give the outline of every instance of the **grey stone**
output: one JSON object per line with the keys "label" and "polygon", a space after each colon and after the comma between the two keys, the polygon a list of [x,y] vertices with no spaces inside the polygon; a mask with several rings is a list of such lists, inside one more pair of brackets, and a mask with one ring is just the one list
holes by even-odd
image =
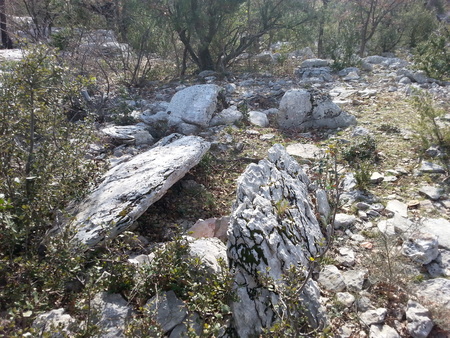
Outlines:
{"label": "grey stone", "polygon": [[349,73],[353,72],[359,75],[360,71],[357,67],[348,67],[339,71],[338,74],[339,76],[344,77],[348,75]]}
{"label": "grey stone", "polygon": [[346,305],[344,306],[348,307],[352,306],[355,300],[355,298],[351,293],[347,292],[337,292],[335,296],[336,297],[336,301],[340,303]]}
{"label": "grey stone", "polygon": [[346,286],[349,291],[354,292],[358,292],[362,290],[364,282],[365,279],[369,272],[365,269],[361,270],[348,270],[343,272],[342,275]]}
{"label": "grey stone", "polygon": [[289,155],[297,156],[306,159],[312,160],[316,160],[320,158],[324,155],[324,151],[320,148],[313,144],[297,143],[293,144],[291,144],[286,147],[286,150]]}
{"label": "grey stone", "polygon": [[268,118],[266,114],[258,111],[250,111],[249,114],[249,122],[254,125],[265,128],[269,126],[269,122]]}
{"label": "grey stone", "polygon": [[440,250],[440,252],[438,256],[434,261],[427,265],[427,269],[429,274],[434,278],[439,277],[450,277],[450,251],[446,250]]}
{"label": "grey stone", "polygon": [[421,172],[428,173],[445,173],[445,168],[437,164],[430,162],[426,161],[422,161],[421,166],[419,169]]}
{"label": "grey stone", "polygon": [[442,307],[441,312],[448,312],[450,309],[450,280],[443,278],[435,278],[423,282],[416,286],[416,295],[420,303],[428,307]]}
{"label": "grey stone", "polygon": [[383,182],[384,179],[384,175],[378,172],[373,172],[371,175],[370,179],[370,183],[375,184],[382,182]]}
{"label": "grey stone", "polygon": [[334,227],[335,229],[346,228],[351,226],[356,222],[356,218],[354,215],[350,215],[341,213],[337,213],[335,217],[334,223]]}
{"label": "grey stone", "polygon": [[366,296],[360,296],[356,301],[356,303],[358,311],[363,312],[365,312],[372,308],[372,306],[370,298]]}
{"label": "grey stone", "polygon": [[366,128],[360,126],[356,126],[353,130],[351,136],[353,137],[368,136],[370,135],[370,131]]}
{"label": "grey stone", "polygon": [[432,186],[422,186],[419,191],[422,195],[424,195],[430,199],[433,200],[438,200],[442,197],[443,193],[443,189]]}
{"label": "grey stone", "polygon": [[378,308],[373,310],[369,310],[360,314],[360,318],[361,320],[364,324],[369,326],[373,324],[379,324],[383,323],[385,319],[387,314],[387,310],[384,308]]}
{"label": "grey stone", "polygon": [[243,114],[240,111],[239,112],[235,106],[233,106],[223,110],[218,114],[212,117],[211,121],[210,122],[210,126],[227,125],[231,125],[239,121],[243,118]]}
{"label": "grey stone", "polygon": [[345,290],[346,285],[342,274],[336,266],[332,265],[327,265],[322,268],[319,274],[319,276],[317,280],[319,284],[327,290],[337,292]]}
{"label": "grey stone", "polygon": [[60,308],[38,315],[33,322],[32,326],[36,331],[35,333],[40,336],[44,336],[44,334],[48,334],[48,337],[55,338],[61,338],[69,336],[73,336],[77,330],[79,326],[75,319],[68,314],[66,314],[64,308]]}
{"label": "grey stone", "polygon": [[318,211],[324,221],[327,221],[329,217],[331,212],[331,208],[328,201],[328,197],[324,189],[318,189],[316,192],[316,201]]}
{"label": "grey stone", "polygon": [[110,294],[103,292],[95,296],[91,303],[91,307],[94,313],[94,318],[93,323],[99,327],[102,333],[102,337],[108,338],[123,337],[124,335],[125,326],[131,317],[132,313],[131,307],[120,294]]}
{"label": "grey stone", "polygon": [[200,127],[208,127],[213,114],[216,108],[217,102],[217,97],[220,89],[217,85],[211,84],[205,84],[188,87],[177,92],[173,97],[167,109],[167,112],[170,116],[169,123],[169,127],[178,125],[182,122]]}
{"label": "grey stone", "polygon": [[167,292],[163,292],[153,297],[149,300],[145,306],[145,308],[149,310],[151,314],[155,314],[155,318],[161,327],[164,332],[167,333],[178,325],[183,323],[188,314],[187,309],[183,301],[177,298],[173,291],[169,291]]}
{"label": "grey stone", "polygon": [[434,325],[430,318],[430,314],[428,310],[420,304],[414,301],[409,300],[407,304],[406,313],[406,318],[408,322],[407,326],[407,330],[411,337],[416,338],[427,338]]}
{"label": "grey stone", "polygon": [[154,140],[152,136],[143,126],[132,125],[130,126],[113,126],[102,129],[102,132],[116,141],[120,143],[138,145],[150,145],[154,143]]}
{"label": "grey stone", "polygon": [[320,59],[315,58],[317,59],[309,59],[305,60],[301,63],[301,67],[303,68],[316,67],[325,67],[330,66],[330,60]]}
{"label": "grey stone", "polygon": [[343,79],[345,81],[352,81],[359,80],[360,78],[360,77],[357,72],[351,71],[353,72],[348,73]]}
{"label": "grey stone", "polygon": [[196,240],[190,241],[189,246],[189,254],[195,256],[199,257],[204,265],[213,273],[217,274],[222,272],[222,268],[218,261],[226,262],[227,260],[226,246],[222,241],[217,238],[202,238]]}
{"label": "grey stone", "polygon": [[419,232],[409,236],[408,240],[403,242],[402,249],[402,253],[417,263],[425,265],[436,259],[439,253],[438,248],[438,242],[437,237],[431,234]]}
{"label": "grey stone", "polygon": [[369,338],[401,338],[401,337],[395,329],[387,325],[371,325],[370,327]]}
{"label": "grey stone", "polygon": [[[258,164],[250,164],[238,180],[237,199],[233,208],[228,234],[228,255],[230,267],[235,270],[236,292],[240,302],[232,302],[233,324],[239,337],[248,337],[252,335],[259,335],[264,327],[269,327],[277,317],[271,304],[278,304],[278,295],[265,287],[260,280],[264,275],[277,283],[281,283],[281,276],[290,266],[295,266],[305,274],[311,263],[310,258],[320,254],[324,238],[308,197],[309,180],[295,160],[289,156],[281,145],[275,145],[269,149],[268,159],[261,160]],[[299,300],[305,307],[305,313],[312,327],[320,327],[326,320],[323,309],[319,303],[320,293],[314,280],[308,280],[303,289]]]}
{"label": "grey stone", "polygon": [[386,206],[386,210],[399,215],[403,217],[407,217],[408,215],[408,205],[398,200],[389,200]]}
{"label": "grey stone", "polygon": [[335,258],[338,263],[344,266],[349,267],[353,266],[355,263],[355,256],[354,251],[350,248],[344,247],[342,247],[338,249],[338,254]]}
{"label": "grey stone", "polygon": [[363,60],[368,63],[371,64],[380,64],[385,61],[386,61],[387,58],[382,56],[374,55],[373,56],[369,56],[364,58]]}
{"label": "grey stone", "polygon": [[404,84],[410,84],[412,82],[410,78],[408,77],[404,76],[400,78],[399,83]]}
{"label": "grey stone", "polygon": [[194,333],[198,337],[202,337],[202,321],[200,317],[197,313],[193,313],[188,315],[182,323],[174,327],[170,333],[169,338],[187,338]]}
{"label": "grey stone", "polygon": [[421,222],[420,227],[421,231],[427,232],[437,236],[438,238],[439,246],[444,248],[450,251],[450,222],[443,218],[434,219],[430,218],[426,218]]}
{"label": "grey stone", "polygon": [[184,176],[190,169],[198,163],[209,148],[210,144],[202,138],[195,136],[182,136],[175,133],[161,140],[151,149],[135,157],[129,161],[116,166],[106,173],[101,184],[78,205],[69,211],[75,216],[55,229],[54,233],[62,227],[69,227],[76,233],[72,243],[90,247],[107,238],[113,238],[120,233],[130,228],[134,221],[146,211],[149,206],[161,198],[171,186]]}

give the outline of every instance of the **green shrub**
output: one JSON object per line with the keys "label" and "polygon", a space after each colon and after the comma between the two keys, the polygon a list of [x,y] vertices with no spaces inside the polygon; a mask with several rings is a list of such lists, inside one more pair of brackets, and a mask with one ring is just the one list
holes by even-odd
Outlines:
{"label": "green shrub", "polygon": [[82,114],[87,116],[83,121],[73,122],[68,119],[74,117],[74,109],[80,109],[82,102],[79,98],[80,90],[88,84],[85,79],[69,74],[68,70],[57,58],[54,52],[40,45],[27,51],[25,58],[1,74],[0,104],[0,188],[4,212],[1,217],[9,221],[1,224],[0,250],[2,254],[10,254],[33,250],[37,246],[31,245],[40,241],[42,235],[51,225],[58,210],[62,209],[72,199],[81,197],[96,174],[95,164],[85,159],[86,150],[93,139],[93,131],[87,111]]}
{"label": "green shrub", "polygon": [[415,51],[414,60],[418,68],[426,72],[427,75],[433,78],[441,80],[448,80],[450,77],[450,30],[446,27],[442,27],[431,35],[428,40],[419,44]]}

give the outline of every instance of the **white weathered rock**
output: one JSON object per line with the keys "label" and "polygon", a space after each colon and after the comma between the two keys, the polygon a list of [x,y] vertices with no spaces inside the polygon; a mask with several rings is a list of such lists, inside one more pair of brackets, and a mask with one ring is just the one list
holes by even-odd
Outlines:
{"label": "white weathered rock", "polygon": [[73,317],[68,314],[66,314],[64,308],[60,308],[38,315],[31,326],[35,329],[38,336],[44,336],[44,334],[48,334],[48,337],[55,338],[61,338],[74,335],[77,330],[79,325]]}
{"label": "white weathered rock", "polygon": [[220,239],[225,242],[227,238],[227,233],[229,220],[228,216],[220,218],[212,218],[205,220],[198,220],[192,227],[187,230],[187,234],[192,237],[197,238],[205,238],[216,237]]}
{"label": "white weathered rock", "polygon": [[365,269],[361,270],[348,270],[343,272],[342,275],[346,286],[349,291],[353,292],[357,292],[361,291],[363,287],[364,281],[368,273],[369,272]]}
{"label": "white weathered rock", "polygon": [[409,300],[407,304],[406,314],[406,318],[408,322],[407,326],[407,330],[411,337],[416,338],[427,338],[434,325],[430,318],[430,314],[428,310],[420,304],[414,301]]}
{"label": "white weathered rock", "polygon": [[177,126],[182,123],[193,125],[199,127],[208,127],[209,125],[217,104],[217,99],[220,89],[217,85],[211,84],[205,84],[188,87],[177,92],[173,97],[167,109],[167,113],[170,115],[169,122],[169,127]]}
{"label": "white weathered rock", "polygon": [[322,268],[319,274],[317,281],[327,290],[337,292],[345,290],[346,285],[342,274],[336,266],[332,265],[327,265]]}
{"label": "white weathered rock", "polygon": [[328,197],[324,189],[317,189],[316,194],[316,199],[317,209],[319,213],[325,222],[327,222],[329,217],[331,214],[331,208],[328,201]]}
{"label": "white weathered rock", "polygon": [[[268,158],[256,164],[250,164],[238,180],[237,199],[233,208],[228,235],[228,255],[231,268],[236,269],[236,292],[240,300],[232,304],[233,324],[239,337],[245,337],[261,334],[262,328],[270,326],[277,317],[271,304],[278,304],[278,295],[265,287],[260,280],[264,274],[280,284],[282,275],[292,264],[305,273],[311,263],[310,258],[318,255],[324,248],[319,244],[325,240],[308,197],[309,180],[295,160],[289,156],[281,145],[276,145],[269,149]],[[303,303],[310,326],[320,327],[326,320],[319,301],[320,293],[314,281],[308,280],[300,296],[299,302]]]}
{"label": "white weathered rock", "polygon": [[128,126],[113,126],[102,129],[102,132],[116,141],[120,143],[138,145],[150,145],[154,143],[154,140],[151,134],[143,126],[133,125]]}
{"label": "white weathered rock", "polygon": [[423,282],[417,285],[416,290],[416,295],[420,303],[428,307],[442,307],[442,311],[450,311],[450,280],[443,278],[435,278]]}
{"label": "white weathered rock", "polygon": [[349,72],[343,79],[345,81],[352,81],[359,80],[360,78],[359,74],[357,72],[353,71]]}
{"label": "white weathered rock", "polygon": [[384,175],[378,172],[373,172],[371,175],[370,179],[370,183],[375,184],[382,182],[383,182],[384,179]]}
{"label": "white weathered rock", "polygon": [[316,59],[309,59],[305,60],[301,63],[301,67],[303,68],[316,67],[325,67],[330,66],[330,61],[325,59],[320,59],[314,58]]}
{"label": "white weathered rock", "polygon": [[407,217],[408,215],[408,208],[407,204],[397,200],[389,200],[386,206],[386,210],[391,212],[395,214],[398,214],[403,217]]}
{"label": "white weathered rock", "polygon": [[351,293],[347,292],[337,292],[335,296],[336,297],[336,301],[340,303],[346,305],[344,306],[348,307],[352,306],[355,300],[355,298]]}
{"label": "white weathered rock", "polygon": [[426,161],[422,161],[421,166],[419,169],[421,172],[428,173],[445,173],[445,168],[440,165],[430,162]]}
{"label": "white weathered rock", "polygon": [[107,238],[112,238],[129,228],[137,218],[143,214],[149,206],[161,198],[171,186],[179,180],[194,166],[198,163],[209,148],[210,144],[202,138],[194,136],[182,136],[175,133],[161,140],[151,149],[133,158],[129,161],[116,166],[106,173],[102,182],[83,202],[76,206],[73,219],[63,225],[68,226],[75,232],[74,243],[92,246]]}
{"label": "white weathered rock", "polygon": [[334,224],[334,228],[337,229],[343,228],[347,228],[351,226],[356,223],[356,218],[354,215],[350,215],[341,213],[337,213],[335,217]]}
{"label": "white weathered rock", "polygon": [[443,193],[443,189],[432,186],[423,186],[419,189],[419,193],[420,193],[425,196],[432,200],[438,200],[442,197]]}
{"label": "white weathered rock", "polygon": [[153,297],[149,300],[145,306],[150,312],[150,313],[155,314],[156,321],[158,322],[164,332],[167,333],[178,325],[182,324],[188,314],[188,312],[184,302],[177,298],[173,291],[169,291],[167,292],[163,292]]}
{"label": "white weathered rock", "polygon": [[350,248],[346,247],[342,247],[338,249],[338,254],[335,258],[338,263],[344,266],[349,267],[353,266],[355,263],[355,256],[354,251]]}
{"label": "white weathered rock", "polygon": [[434,278],[439,277],[450,277],[450,251],[446,250],[440,250],[440,254],[438,256],[434,261],[427,265],[427,269],[430,276]]}
{"label": "white weathered rock", "polygon": [[450,222],[443,218],[434,219],[430,218],[426,218],[420,223],[420,227],[421,231],[427,232],[432,234],[438,237],[439,246],[444,248],[450,251]]}
{"label": "white weathered rock", "polygon": [[99,327],[102,333],[101,337],[110,338],[116,338],[123,337],[126,324],[131,317],[132,311],[131,307],[120,294],[111,294],[104,292],[97,294],[91,302],[91,307],[93,310],[94,316],[93,323]]}
{"label": "white weathered rock", "polygon": [[313,144],[299,143],[294,143],[296,144],[291,144],[286,147],[286,150],[289,155],[293,156],[297,156],[305,159],[312,160],[316,160],[320,158],[324,155],[324,151],[320,148]]}
{"label": "white weathered rock", "polygon": [[438,241],[437,236],[427,233],[417,232],[410,236],[409,236],[408,240],[403,242],[402,249],[402,253],[417,263],[425,265],[436,259],[439,253],[438,248]]}
{"label": "white weathered rock", "polygon": [[387,325],[371,325],[370,327],[369,338],[401,338],[401,337],[395,329]]}
{"label": "white weathered rock", "polygon": [[356,123],[355,117],[343,111],[326,96],[314,95],[305,90],[293,89],[286,92],[281,100],[279,109],[278,120],[279,127],[283,129],[292,129],[305,130],[309,128],[330,128],[328,129],[344,128]]}
{"label": "white weathered rock", "polygon": [[249,117],[249,122],[254,125],[265,128],[269,126],[269,121],[267,116],[265,113],[257,111],[250,111],[249,114],[248,119]]}
{"label": "white weathered rock", "polygon": [[368,326],[374,324],[381,324],[383,323],[385,319],[387,314],[387,310],[384,308],[378,308],[373,310],[369,310],[360,314],[360,318],[363,323]]}
{"label": "white weathered rock", "polygon": [[219,262],[220,259],[223,263],[227,261],[227,249],[225,245],[222,241],[217,238],[201,238],[189,242],[189,254],[197,257],[201,259],[203,265],[204,265],[214,273],[219,273],[223,270]]}
{"label": "white weathered rock", "polygon": [[227,125],[231,125],[239,121],[243,118],[243,114],[234,106],[228,108],[223,110],[218,114],[212,117],[211,121],[210,122],[210,126]]}

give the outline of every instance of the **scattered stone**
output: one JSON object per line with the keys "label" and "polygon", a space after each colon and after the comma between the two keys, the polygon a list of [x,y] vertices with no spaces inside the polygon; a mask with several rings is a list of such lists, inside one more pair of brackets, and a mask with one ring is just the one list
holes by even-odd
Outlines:
{"label": "scattered stone", "polygon": [[336,229],[347,228],[351,226],[356,222],[356,218],[354,215],[350,215],[341,213],[337,213],[335,217],[334,224],[334,228]]}
{"label": "scattered stone", "polygon": [[[113,238],[130,227],[138,217],[142,215],[150,205],[162,197],[171,186],[179,180],[194,166],[198,163],[209,148],[210,144],[198,136],[184,136],[177,134],[173,134],[161,140],[151,149],[134,157],[130,161],[117,165],[104,175],[105,179],[101,183],[86,199],[69,212],[76,216],[68,220],[62,226],[71,228],[75,235],[73,241],[75,245],[79,244],[89,247],[93,246],[106,238]],[[61,230],[61,226],[54,230]]]}
{"label": "scattered stone", "polygon": [[415,262],[423,265],[427,264],[434,260],[439,255],[438,246],[438,242],[437,237],[431,234],[426,233],[416,232],[405,241],[403,243],[402,247],[402,251],[403,255],[407,256]]}
{"label": "scattered stone", "polygon": [[369,338],[401,338],[401,337],[395,329],[387,325],[371,325],[370,327]]}
{"label": "scattered stone", "polygon": [[328,220],[328,216],[329,217],[331,212],[331,208],[328,201],[328,197],[326,192],[322,189],[317,189],[316,194],[316,198],[317,202],[316,203],[318,211],[321,216],[324,220]]}
{"label": "scattered stone", "polygon": [[270,134],[265,134],[260,136],[260,140],[271,140],[275,138],[275,134],[269,133]]}
{"label": "scattered stone", "polygon": [[204,238],[216,237],[224,241],[226,240],[226,235],[228,227],[229,217],[223,217],[221,218],[212,218],[205,220],[198,220],[192,227],[187,230],[188,235],[195,238],[199,238],[206,237]]}
{"label": "scattered stone", "polygon": [[445,168],[437,164],[431,162],[423,161],[422,162],[421,166],[419,169],[421,172],[426,173],[445,173]]}
{"label": "scattered stone", "polygon": [[338,249],[338,254],[335,258],[337,262],[344,266],[349,267],[353,266],[355,263],[355,255],[353,250],[349,248],[343,247]]}
{"label": "scattered stone", "polygon": [[322,285],[326,290],[331,291],[337,292],[345,290],[346,285],[342,274],[336,266],[332,265],[327,265],[322,268],[319,274],[318,283]]}
{"label": "scattered stone", "polygon": [[149,300],[145,306],[154,316],[154,317],[161,327],[164,332],[166,333],[170,331],[178,325],[183,323],[188,314],[187,309],[183,301],[178,299],[173,291],[169,291],[167,292],[163,292],[153,297]]}
{"label": "scattered stone", "polygon": [[31,326],[35,329],[38,336],[42,336],[54,338],[61,338],[70,336],[74,336],[74,333],[77,332],[79,325],[73,317],[65,313],[65,309],[60,308],[38,315]]}
{"label": "scattered stone", "polygon": [[91,306],[94,316],[93,323],[99,327],[102,333],[102,337],[110,338],[115,337],[120,337],[124,336],[124,332],[127,322],[130,320],[132,313],[131,307],[125,299],[119,294],[111,294],[103,292],[96,295],[92,301]]}
{"label": "scattered stone", "polygon": [[343,272],[342,275],[346,286],[349,291],[353,292],[357,292],[361,291],[363,287],[364,281],[368,273],[369,272],[365,269],[361,270],[348,270]]}
{"label": "scattered stone", "polygon": [[357,72],[351,71],[353,72],[349,72],[343,79],[345,81],[352,81],[359,80],[360,78],[360,77]]}
{"label": "scattered stone", "polygon": [[237,110],[236,106],[232,106],[228,108],[223,110],[218,114],[213,116],[210,121],[210,126],[227,125],[231,125],[243,119],[243,114],[238,110]]}
{"label": "scattered stone", "polygon": [[406,318],[408,322],[407,326],[407,330],[410,335],[414,338],[427,338],[434,325],[430,318],[430,314],[428,310],[420,304],[414,301],[409,300],[407,304],[406,314]]}
{"label": "scattered stone", "polygon": [[221,273],[223,269],[219,262],[227,262],[226,246],[222,241],[217,238],[203,238],[195,240],[189,242],[189,254],[197,257],[201,259],[203,265],[204,265],[213,273],[217,274]]}
{"label": "scattered stone", "polygon": [[443,278],[436,278],[434,279],[426,280],[418,285],[416,290],[416,294],[420,303],[428,307],[442,307],[441,312],[450,311],[450,280]]}
{"label": "scattered stone", "polygon": [[427,265],[427,268],[428,272],[432,278],[441,277],[450,277],[450,251],[446,250],[440,250],[440,252],[438,256],[434,261]]}
{"label": "scattered stone", "polygon": [[269,126],[269,122],[268,118],[266,114],[258,111],[250,111],[249,114],[249,122],[254,125],[265,128]]}
{"label": "scattered stone", "polygon": [[139,146],[142,145],[150,145],[154,143],[154,140],[151,134],[142,126],[134,125],[129,126],[113,126],[102,129],[102,132],[106,135],[110,137],[115,141],[119,143],[135,145]]}
{"label": "scattered stone", "polygon": [[371,175],[370,179],[370,183],[375,184],[377,184],[383,182],[384,178],[384,175],[380,173],[377,172],[373,172]]}
{"label": "scattered stone", "polygon": [[357,298],[356,303],[358,311],[363,312],[365,312],[372,308],[373,308],[370,298],[364,295]]}
{"label": "scattered stone", "polygon": [[289,155],[293,156],[297,156],[305,159],[312,160],[317,160],[321,158],[324,154],[324,153],[323,149],[322,149],[317,146],[313,144],[307,144],[298,143],[294,144],[291,144],[286,147],[286,150]]}
{"label": "scattered stone", "polygon": [[352,306],[355,300],[355,298],[351,293],[347,292],[337,292],[335,296],[337,302],[343,304],[347,307],[348,307]]}
{"label": "scattered stone", "polygon": [[439,246],[444,248],[450,251],[450,222],[443,218],[434,219],[430,218],[426,218],[421,222],[420,227],[421,231],[427,232],[432,234],[438,237]]}
{"label": "scattered stone", "polygon": [[302,68],[319,67],[326,67],[330,65],[330,61],[329,60],[319,59],[307,59],[302,62],[301,65]]}
{"label": "scattered stone", "polygon": [[370,135],[370,131],[366,128],[360,126],[356,126],[353,130],[351,134],[351,137],[357,137],[368,136]]}
{"label": "scattered stone", "polygon": [[438,200],[442,197],[443,193],[443,189],[432,186],[424,186],[420,188],[419,193],[426,196],[428,198],[432,200]]}
{"label": "scattered stone", "polygon": [[417,209],[420,205],[420,201],[416,200],[412,200],[407,203],[408,210],[409,209]]}
{"label": "scattered stone", "polygon": [[408,206],[404,203],[400,201],[396,200],[389,200],[386,206],[386,210],[399,215],[403,217],[407,217],[408,215]]}
{"label": "scattered stone", "polygon": [[383,308],[378,308],[373,310],[369,310],[360,314],[360,318],[363,323],[368,326],[375,324],[382,324],[384,321],[386,317],[387,313],[387,309]]}

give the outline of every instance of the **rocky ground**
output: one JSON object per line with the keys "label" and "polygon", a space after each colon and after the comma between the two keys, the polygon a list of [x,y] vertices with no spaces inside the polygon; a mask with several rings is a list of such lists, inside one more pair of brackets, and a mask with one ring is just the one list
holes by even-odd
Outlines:
{"label": "rocky ground", "polygon": [[[114,186],[123,204],[105,208],[104,214],[113,219],[114,229],[110,234],[96,228],[95,219],[100,213],[80,215],[81,233],[77,239],[87,245],[92,245],[131,227],[135,229],[146,250],[130,252],[130,260],[135,264],[142,264],[142,254],[148,255],[152,243],[168,241],[179,228],[194,237],[217,237],[226,242],[232,236],[227,248],[216,243],[219,252],[237,266],[241,253],[236,247],[244,237],[237,228],[248,215],[242,210],[256,206],[240,206],[251,189],[242,187],[244,179],[238,179],[248,166],[271,172],[268,182],[288,181],[299,172],[285,166],[293,156],[309,178],[302,179],[302,185],[259,193],[274,205],[275,213],[264,216],[283,224],[289,217],[311,227],[297,234],[293,229],[291,235],[304,243],[311,239],[317,246],[321,231],[330,244],[328,251],[310,246],[295,253],[307,268],[309,259],[320,261],[311,271],[312,281],[304,291],[310,296],[320,291],[320,296],[309,303],[316,305],[315,321],[326,316],[333,337],[448,337],[450,333],[450,206],[448,171],[441,161],[444,155],[440,149],[431,148],[424,154],[412,123],[417,115],[409,100],[416,88],[432,94],[437,105],[449,111],[450,85],[427,78],[420,72],[414,71],[406,60],[387,57],[368,57],[359,67],[333,73],[327,60],[308,60],[290,76],[275,76],[275,66],[265,65],[269,72],[233,75],[224,78],[214,73],[203,73],[189,81],[158,84],[137,96],[121,102],[127,106],[127,113],[119,112],[118,117],[130,117],[135,122],[125,127],[109,124],[100,128],[115,147],[111,157],[101,145],[93,146],[91,156],[108,160],[112,168],[108,175],[114,172],[115,168],[145,171],[145,163],[160,160],[160,173],[145,173],[142,180],[125,181],[124,186],[143,186],[143,190],[133,189],[133,195],[125,193],[126,188]],[[313,110],[325,104],[326,112],[345,118],[339,121],[333,117],[331,129],[315,128],[323,125],[305,120],[309,128],[280,128],[282,113],[289,117],[289,109],[282,110],[282,102],[291,88],[306,90]],[[331,154],[347,151],[352,144],[363,151],[369,138],[376,148],[367,147],[375,161],[370,168],[364,190],[358,189],[355,177],[359,172],[337,156],[335,164]],[[219,98],[213,106],[204,108],[210,116],[186,116],[184,110],[178,113],[173,95],[198,84],[218,85],[201,92],[202,99],[187,93],[180,100],[190,97],[194,107],[207,96],[206,103]],[[305,214],[301,200],[318,201],[310,219],[331,216],[325,207],[337,199],[320,200],[324,191],[341,193],[336,216],[331,228],[307,221],[292,210]],[[336,163],[338,188],[324,184],[323,168],[333,175]],[[242,320],[234,322],[242,337],[249,335],[247,314],[242,314]],[[179,321],[166,326],[165,332],[174,338],[187,314],[181,314]],[[173,132],[199,135],[166,140],[153,149],[155,141]],[[355,121],[338,112],[327,100],[321,98],[325,93],[345,111],[355,117]],[[123,320],[132,314],[124,299],[104,301],[124,308]],[[285,257],[281,259],[278,254],[268,260],[279,263],[262,265],[274,269],[291,261]],[[297,243],[289,236],[282,241],[289,249],[271,248],[292,254]],[[245,273],[260,269],[252,264],[237,275],[249,285],[253,282]],[[110,193],[108,182],[116,182],[124,177],[117,172],[102,183],[104,189]],[[165,156],[175,150],[185,155],[196,152],[186,160],[176,154],[168,163]],[[259,243],[253,236],[248,237],[261,247],[272,238],[269,232]],[[278,158],[261,163],[268,155],[269,148]],[[254,330],[270,324],[270,320],[261,320]],[[157,193],[149,194],[149,179],[156,188]],[[270,256],[258,252],[259,262]],[[234,307],[236,312],[246,310],[239,304]],[[94,196],[89,205],[101,202]],[[252,231],[267,231],[255,225]],[[253,306],[266,314],[259,303]],[[215,251],[207,246],[202,252]],[[98,196],[106,195],[97,189]],[[280,143],[281,148],[271,147]]]}

